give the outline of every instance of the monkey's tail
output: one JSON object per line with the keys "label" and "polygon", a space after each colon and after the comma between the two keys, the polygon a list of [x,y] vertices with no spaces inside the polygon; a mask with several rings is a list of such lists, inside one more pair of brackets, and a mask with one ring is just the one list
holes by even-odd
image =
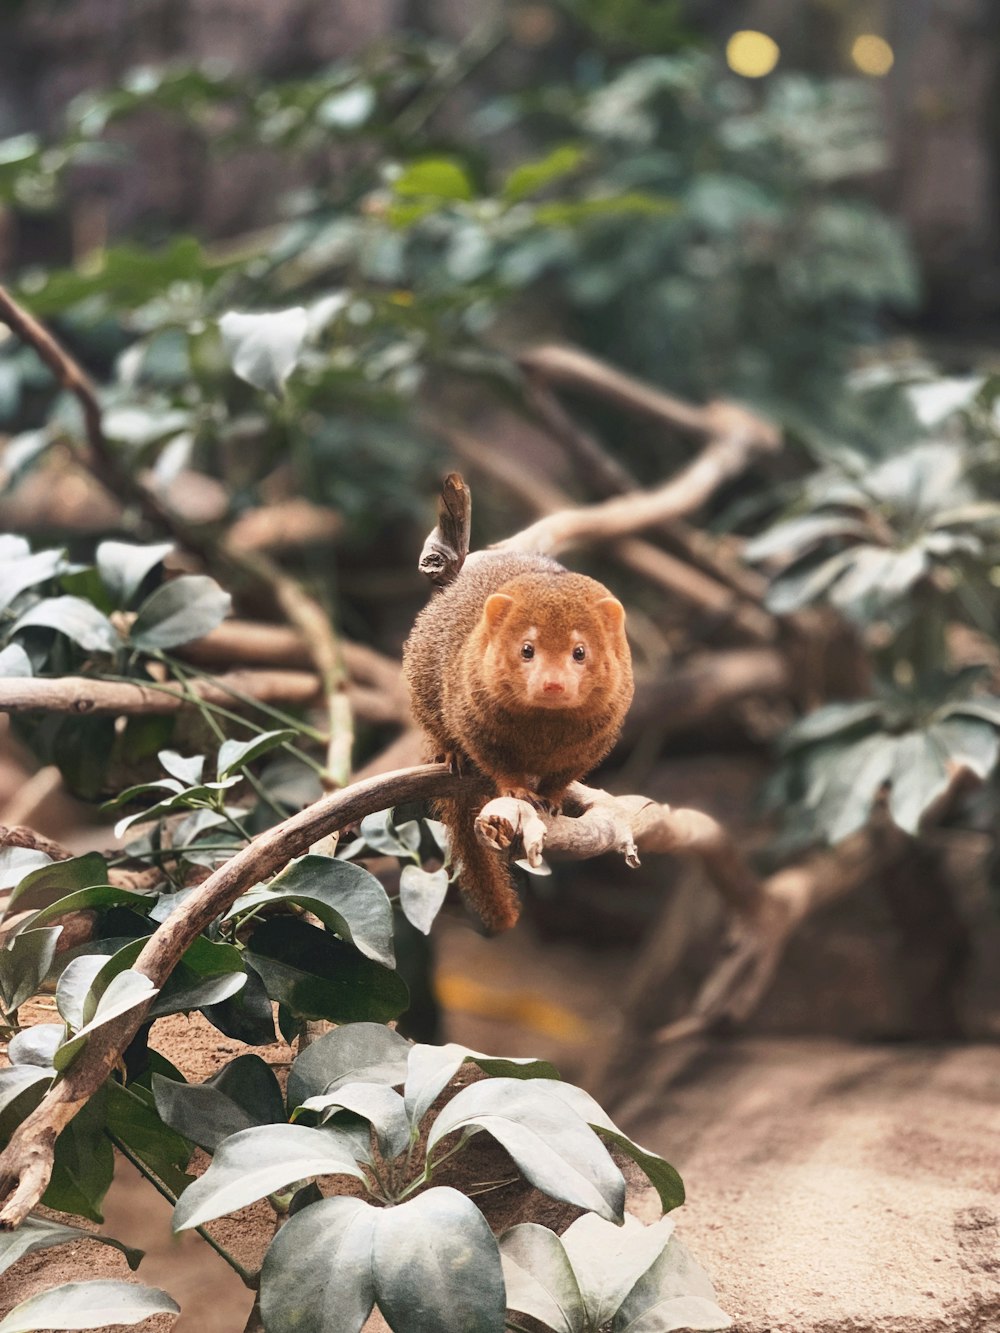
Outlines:
{"label": "monkey's tail", "polygon": [[497,933],[513,926],[519,918],[520,901],[513,887],[505,861],[500,854],[482,844],[476,836],[474,821],[482,802],[472,798],[443,798],[436,805],[437,816],[447,826],[450,835],[452,863],[459,866],[458,883],[463,893],[491,933]]}

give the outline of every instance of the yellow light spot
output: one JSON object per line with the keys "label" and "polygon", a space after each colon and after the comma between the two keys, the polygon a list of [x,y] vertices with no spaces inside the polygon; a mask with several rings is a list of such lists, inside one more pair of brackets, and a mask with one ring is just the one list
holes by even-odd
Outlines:
{"label": "yellow light spot", "polygon": [[862,34],[856,38],[851,51],[852,60],[861,72],[872,76],[881,77],[887,75],[894,63],[894,51],[886,40],[876,34]]}
{"label": "yellow light spot", "polygon": [[763,77],[772,71],[780,59],[780,49],[777,43],[765,33],[753,30],[740,30],[731,36],[726,47],[726,57],[729,67],[736,73],[749,78]]}

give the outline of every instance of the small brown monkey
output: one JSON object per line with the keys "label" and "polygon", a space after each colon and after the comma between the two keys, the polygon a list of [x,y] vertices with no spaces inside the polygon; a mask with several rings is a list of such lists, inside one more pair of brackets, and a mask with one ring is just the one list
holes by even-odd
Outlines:
{"label": "small brown monkey", "polygon": [[[471,765],[494,781],[497,795],[518,797],[557,813],[568,784],[588,773],[606,756],[617,738],[633,694],[630,654],[624,631],[624,608],[603,585],[544,556],[486,551],[469,556],[456,579],[431,601],[418,617],[404,649],[404,669],[415,717],[431,740],[431,757],[446,761],[459,771]],[[495,931],[515,923],[520,905],[500,855],[479,843],[474,830],[475,798],[442,800],[437,810],[450,831],[462,888],[486,924]]]}

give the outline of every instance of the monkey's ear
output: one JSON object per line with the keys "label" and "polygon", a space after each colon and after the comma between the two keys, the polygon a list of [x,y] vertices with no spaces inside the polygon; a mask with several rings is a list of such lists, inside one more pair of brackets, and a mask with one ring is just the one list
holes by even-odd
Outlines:
{"label": "monkey's ear", "polygon": [[513,598],[505,594],[495,593],[488,597],[484,605],[484,616],[488,629],[492,632],[496,631],[503,622],[515,604]]}
{"label": "monkey's ear", "polygon": [[610,596],[601,599],[596,604],[596,610],[603,620],[608,630],[614,633],[624,631],[625,611],[623,605],[616,599]]}

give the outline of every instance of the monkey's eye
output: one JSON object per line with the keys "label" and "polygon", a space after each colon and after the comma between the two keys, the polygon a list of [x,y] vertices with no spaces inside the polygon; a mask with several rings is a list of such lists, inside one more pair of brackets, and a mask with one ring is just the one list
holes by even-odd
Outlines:
{"label": "monkey's eye", "polygon": [[534,648],[533,644],[529,642],[525,642],[522,646],[521,651],[521,656],[523,660],[527,661],[532,659],[534,655]]}
{"label": "monkey's eye", "polygon": [[583,662],[586,657],[586,650],[583,644],[577,644],[572,651],[573,660],[577,662]]}

